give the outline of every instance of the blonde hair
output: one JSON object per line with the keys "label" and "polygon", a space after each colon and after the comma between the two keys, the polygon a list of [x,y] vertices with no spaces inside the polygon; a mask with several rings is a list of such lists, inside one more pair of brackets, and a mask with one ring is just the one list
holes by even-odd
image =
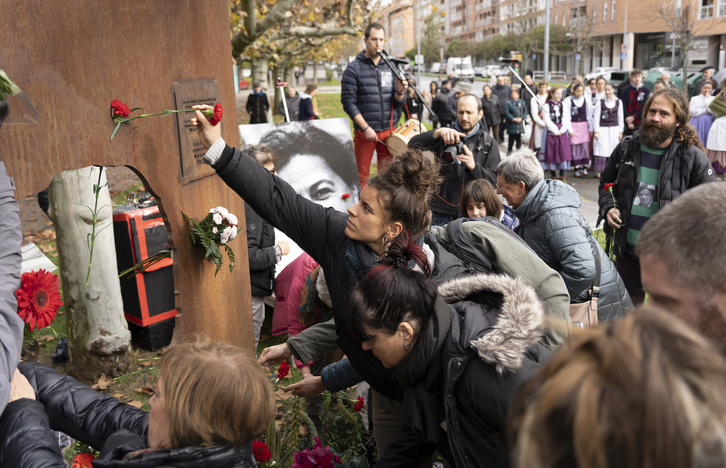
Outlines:
{"label": "blonde hair", "polygon": [[684,467],[722,467],[726,465],[726,400],[722,395],[726,384],[726,361],[710,342],[675,317],[649,305],[612,323],[580,332],[570,348],[554,356],[535,377],[528,382],[513,403],[510,416],[514,466],[532,468],[557,467],[603,468],[610,467],[673,468]]}
{"label": "blonde hair", "polygon": [[275,413],[273,389],[262,368],[249,351],[224,343],[213,343],[197,338],[194,343],[178,344],[165,351],[161,367],[161,375],[168,414],[171,447],[183,447],[195,445],[220,445],[239,446],[248,443],[263,433]]}

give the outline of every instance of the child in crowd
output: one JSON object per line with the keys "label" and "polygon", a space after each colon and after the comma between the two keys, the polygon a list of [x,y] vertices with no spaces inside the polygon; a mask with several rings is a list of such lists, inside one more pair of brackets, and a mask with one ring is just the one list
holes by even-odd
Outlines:
{"label": "child in crowd", "polygon": [[605,87],[606,97],[597,102],[594,111],[593,128],[594,132],[593,143],[593,158],[592,167],[598,179],[605,167],[609,157],[622,138],[624,129],[624,111],[622,101],[615,96],[614,86],[609,82]]}
{"label": "child in crowd", "polygon": [[513,213],[511,207],[501,202],[497,194],[493,185],[488,181],[484,179],[478,179],[468,183],[463,190],[460,205],[461,212],[463,217],[472,218],[476,218],[488,216],[499,219],[503,224],[513,230],[519,225],[519,221]]}
{"label": "child in crowd", "polygon": [[524,121],[527,115],[527,107],[523,101],[519,99],[520,94],[518,89],[513,89],[510,94],[511,99],[506,103],[505,110],[505,116],[507,120],[507,134],[509,135],[508,144],[508,150],[507,155],[510,155],[515,142],[518,151],[521,147],[521,137],[524,132]]}
{"label": "child in crowd", "polygon": [[548,83],[545,81],[541,81],[538,85],[538,94],[530,99],[530,114],[534,123],[530,140],[530,147],[536,154],[539,158],[542,145],[542,138],[546,126],[542,109],[548,98]]}
{"label": "child in crowd", "polygon": [[[548,99],[544,107],[544,119],[546,126],[546,130],[543,135],[542,150],[540,158],[544,170],[549,170],[552,179],[565,179],[565,170],[569,170],[571,165],[572,157],[568,132],[570,128],[570,115],[564,112],[564,108],[562,100],[562,88],[554,87],[548,91]],[[557,175],[556,170],[559,170],[559,178]]]}
{"label": "child in crowd", "polygon": [[590,151],[589,153],[590,133],[592,130],[592,110],[590,106],[590,100],[585,97],[583,86],[578,83],[573,85],[572,90],[572,94],[565,99],[563,103],[563,112],[570,116],[570,126],[569,133],[572,158],[575,169],[575,177],[585,177],[588,175],[587,168],[590,163]]}
{"label": "child in crowd", "polygon": [[300,121],[310,120],[314,120],[316,116],[313,105],[313,99],[318,93],[318,86],[315,84],[309,84],[301,95],[299,118]]}

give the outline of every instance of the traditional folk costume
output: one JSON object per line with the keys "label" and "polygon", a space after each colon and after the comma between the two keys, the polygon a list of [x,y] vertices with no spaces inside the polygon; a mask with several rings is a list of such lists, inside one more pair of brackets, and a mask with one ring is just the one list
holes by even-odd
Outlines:
{"label": "traditional folk costume", "polygon": [[538,157],[540,156],[540,152],[542,145],[542,138],[546,125],[543,116],[543,112],[540,108],[540,106],[544,106],[547,100],[547,94],[538,94],[530,99],[530,114],[532,117],[534,123],[530,140],[530,148],[535,151]]}
{"label": "traditional folk costume", "polygon": [[611,99],[601,99],[596,105],[594,111],[593,128],[594,132],[599,134],[599,138],[594,138],[593,145],[593,163],[592,167],[594,171],[599,172],[603,171],[611,154],[620,141],[620,136],[624,130],[624,115],[623,104],[620,99],[614,97]]}
{"label": "traditional folk costume", "polygon": [[707,147],[707,143],[709,132],[715,118],[713,114],[708,107],[716,96],[704,96],[700,94],[691,98],[689,106],[689,110],[691,118],[689,123],[695,128],[704,147]]}
{"label": "traditional folk costume", "polygon": [[551,171],[552,178],[556,178],[555,173],[556,169],[560,171],[559,178],[564,178],[564,171],[570,169],[571,162],[572,158],[568,133],[570,129],[570,118],[569,114],[564,112],[563,101],[555,102],[549,99],[544,106],[544,120],[546,125],[546,129],[543,133],[541,161],[543,169]]}
{"label": "traditional folk costume", "polygon": [[708,109],[713,113],[716,119],[710,128],[706,146],[708,158],[717,174],[726,174],[726,90],[722,90],[711,102]]}
{"label": "traditional folk costume", "polygon": [[584,95],[577,99],[572,95],[563,101],[563,113],[570,115],[570,141],[572,158],[576,171],[575,176],[579,177],[583,175],[587,176],[587,168],[590,164],[590,133],[592,130],[592,110],[590,106],[590,102]]}

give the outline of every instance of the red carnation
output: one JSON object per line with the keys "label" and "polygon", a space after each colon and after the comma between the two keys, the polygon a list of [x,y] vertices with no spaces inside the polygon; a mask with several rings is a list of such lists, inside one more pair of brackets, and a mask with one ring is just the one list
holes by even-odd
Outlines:
{"label": "red carnation", "polygon": [[365,399],[363,397],[359,396],[357,397],[357,401],[354,407],[354,411],[357,412],[361,411],[365,403]]}
{"label": "red carnation", "polygon": [[255,458],[258,463],[264,463],[271,460],[272,456],[271,452],[268,447],[264,442],[258,441],[252,441],[253,451]]}
{"label": "red carnation", "polygon": [[214,107],[213,114],[213,115],[209,120],[212,125],[216,125],[221,121],[223,114],[223,109],[221,104],[220,103],[216,103]]}
{"label": "red carnation", "polygon": [[603,188],[604,191],[606,191],[615,185],[613,184],[615,183],[607,183],[609,184],[605,184],[605,186]]}
{"label": "red carnation", "polygon": [[21,287],[15,292],[18,300],[18,313],[25,323],[28,323],[31,331],[48,326],[54,318],[57,310],[63,303],[59,291],[59,284],[57,276],[43,269],[38,270],[40,271],[24,273],[21,278]]}
{"label": "red carnation", "polygon": [[281,362],[279,367],[277,376],[279,380],[280,379],[284,378],[289,374],[290,368],[289,364],[287,362],[283,361],[284,362]]}
{"label": "red carnation", "polygon": [[346,200],[351,197],[351,195],[347,193],[345,193],[340,197],[344,200]]}
{"label": "red carnation", "polygon": [[96,459],[92,454],[88,453],[80,453],[74,457],[72,464],[72,468],[92,468],[92,461]]}
{"label": "red carnation", "polygon": [[123,117],[128,117],[130,113],[130,109],[127,105],[120,101],[115,99],[111,102],[111,106],[113,110],[112,113],[113,115]]}

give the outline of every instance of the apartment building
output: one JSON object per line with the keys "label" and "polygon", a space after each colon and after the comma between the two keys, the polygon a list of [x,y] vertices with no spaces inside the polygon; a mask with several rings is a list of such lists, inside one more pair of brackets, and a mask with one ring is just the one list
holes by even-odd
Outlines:
{"label": "apartment building", "polygon": [[382,24],[386,31],[386,48],[389,54],[393,56],[403,58],[408,50],[412,49],[415,45],[414,8],[413,4],[415,0],[405,0],[401,1],[395,1],[391,4],[382,8],[376,15],[376,21]]}
{"label": "apartment building", "polygon": [[446,0],[445,33],[445,40],[447,44],[457,40],[482,41],[489,36],[500,33],[498,11],[500,0]]}
{"label": "apartment building", "polygon": [[[564,70],[569,76],[579,71],[578,52],[585,72],[601,65],[620,69],[670,67],[672,63],[673,47],[673,33],[667,22],[656,11],[665,3],[661,0],[550,0],[550,25],[561,25],[569,28],[574,52],[566,56],[551,56],[550,70]],[[688,68],[698,68],[707,64],[722,68],[726,67],[724,52],[726,45],[726,0],[672,0],[673,11],[682,14],[681,21],[690,26],[694,37],[688,59]],[[502,33],[516,33],[544,24],[545,0],[502,0],[500,14],[500,26]],[[680,46],[676,44],[674,61],[677,68],[683,64]],[[542,57],[538,57],[528,68],[543,69]]]}

